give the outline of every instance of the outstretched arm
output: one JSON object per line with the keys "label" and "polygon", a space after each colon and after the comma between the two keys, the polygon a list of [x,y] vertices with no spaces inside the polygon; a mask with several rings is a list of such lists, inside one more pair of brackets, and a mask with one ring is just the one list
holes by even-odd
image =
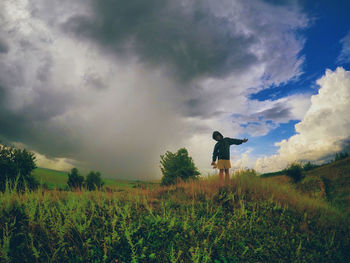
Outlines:
{"label": "outstretched arm", "polygon": [[230,145],[235,144],[235,145],[239,145],[243,143],[245,143],[249,140],[246,138],[242,139],[244,140],[239,139],[227,138],[229,141]]}

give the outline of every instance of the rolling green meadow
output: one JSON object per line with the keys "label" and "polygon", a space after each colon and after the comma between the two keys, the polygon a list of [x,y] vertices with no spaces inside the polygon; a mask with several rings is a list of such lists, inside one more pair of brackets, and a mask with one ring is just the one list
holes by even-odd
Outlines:
{"label": "rolling green meadow", "polygon": [[[350,163],[348,159],[323,167],[317,168],[296,187],[281,176],[261,178],[252,170],[237,171],[226,186],[220,187],[216,176],[204,177],[197,181],[181,182],[172,186],[162,186],[131,182],[118,185],[118,181],[108,183],[104,190],[96,191],[88,191],[84,189],[73,191],[54,189],[53,186],[63,186],[66,179],[66,173],[43,169],[34,170],[35,176],[48,184],[52,190],[42,189],[20,193],[10,189],[0,194],[0,262],[7,262],[215,262],[350,262],[350,237],[349,210],[346,203],[347,198],[337,198],[334,189],[337,180],[345,176]],[[326,172],[339,171],[333,177],[329,174],[327,188],[322,188],[317,180],[317,169],[322,179]],[[342,196],[349,194],[343,185]],[[342,205],[333,205],[340,199]],[[327,189],[324,194],[314,194]]]}
{"label": "rolling green meadow", "polygon": [[[45,168],[35,168],[32,173],[37,180],[42,184],[44,183],[46,184],[48,189],[52,190],[53,189],[64,189],[67,187],[68,173],[68,172],[59,171]],[[138,185],[143,182],[139,181],[117,180],[103,178],[103,180],[106,186],[110,187],[127,188],[138,186]],[[152,182],[147,182],[147,184],[152,184]]]}

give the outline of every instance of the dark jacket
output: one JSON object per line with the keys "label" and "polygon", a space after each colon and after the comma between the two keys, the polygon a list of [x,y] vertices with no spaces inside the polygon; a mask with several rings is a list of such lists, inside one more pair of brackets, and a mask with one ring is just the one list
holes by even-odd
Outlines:
{"label": "dark jacket", "polygon": [[215,162],[217,157],[219,158],[217,159],[230,160],[230,145],[234,144],[237,145],[242,144],[244,140],[229,138],[228,137],[224,138],[220,137],[223,138],[217,142],[214,148],[212,161]]}

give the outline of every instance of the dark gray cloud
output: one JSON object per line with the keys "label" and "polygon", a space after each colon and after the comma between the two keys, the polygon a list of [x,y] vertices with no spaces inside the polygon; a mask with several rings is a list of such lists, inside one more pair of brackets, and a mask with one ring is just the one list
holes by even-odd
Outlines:
{"label": "dark gray cloud", "polygon": [[1,134],[4,141],[13,142],[22,142],[28,144],[33,149],[45,153],[48,157],[73,156],[79,149],[79,141],[70,130],[70,127],[65,127],[56,123],[50,123],[50,120],[66,111],[71,100],[63,94],[41,92],[39,96],[34,99],[31,103],[18,110],[11,109],[12,106],[9,102],[10,96],[4,87],[0,86],[0,124]]}
{"label": "dark gray cloud", "polygon": [[280,103],[276,103],[269,108],[262,111],[257,112],[249,114],[250,115],[242,114],[236,114],[232,115],[234,121],[240,123],[244,123],[248,124],[252,122],[258,122],[262,121],[263,122],[270,121],[278,123],[279,122],[284,122],[285,120],[289,121],[290,119],[294,117],[291,111],[291,109],[289,105],[284,105]]}
{"label": "dark gray cloud", "polygon": [[124,55],[130,52],[136,52],[140,60],[154,66],[167,66],[175,76],[183,80],[191,80],[196,77],[205,76],[224,76],[230,73],[244,70],[258,59],[249,50],[250,46],[258,41],[253,35],[249,36],[236,32],[235,24],[226,17],[219,17],[212,14],[204,2],[195,1],[190,4],[179,1],[152,0],[148,1],[139,0],[135,1],[110,0],[102,1],[91,1],[94,12],[94,17],[81,15],[70,17],[63,27],[66,31],[71,32],[78,36],[87,38],[97,42],[104,48],[108,48],[119,55]]}
{"label": "dark gray cloud", "polygon": [[0,37],[0,53],[7,53],[9,50],[9,48],[6,42]]}
{"label": "dark gray cloud", "polygon": [[291,109],[281,104],[276,104],[278,105],[274,105],[274,107],[257,113],[255,114],[253,114],[259,118],[262,118],[268,120],[278,120],[287,118],[291,117]]}

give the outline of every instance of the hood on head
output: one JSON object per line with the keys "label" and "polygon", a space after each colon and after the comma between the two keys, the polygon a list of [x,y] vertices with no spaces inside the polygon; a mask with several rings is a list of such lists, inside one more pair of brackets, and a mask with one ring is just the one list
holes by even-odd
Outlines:
{"label": "hood on head", "polygon": [[221,135],[220,136],[222,140],[223,136],[220,132],[216,131],[214,131],[212,137],[214,140],[218,140],[216,139],[217,135]]}

